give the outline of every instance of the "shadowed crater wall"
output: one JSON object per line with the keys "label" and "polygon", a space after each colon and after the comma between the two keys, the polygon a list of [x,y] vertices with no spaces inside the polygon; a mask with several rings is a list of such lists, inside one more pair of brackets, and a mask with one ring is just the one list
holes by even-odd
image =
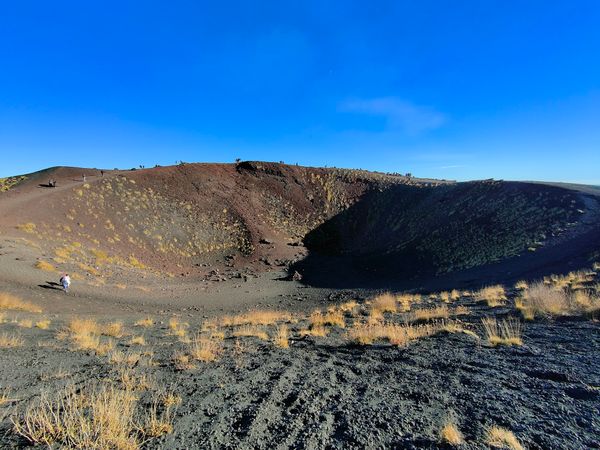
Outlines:
{"label": "shadowed crater wall", "polygon": [[397,282],[447,276],[454,273],[493,264],[523,254],[529,256],[561,242],[583,215],[585,206],[579,193],[558,187],[531,183],[492,181],[481,181],[434,186],[418,186],[396,185],[382,191],[374,190],[367,193],[355,204],[309,232],[305,238],[305,244],[310,252],[308,257],[292,268],[303,273],[305,283],[330,287],[348,287],[386,281]]}

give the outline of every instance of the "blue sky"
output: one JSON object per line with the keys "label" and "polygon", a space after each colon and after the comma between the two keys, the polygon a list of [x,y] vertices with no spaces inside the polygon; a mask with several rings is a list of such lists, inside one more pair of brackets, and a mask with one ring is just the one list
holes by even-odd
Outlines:
{"label": "blue sky", "polygon": [[3,2],[0,17],[0,176],[24,173],[55,165],[118,168],[174,164],[176,160],[232,162],[235,158],[280,161],[305,165],[361,168],[459,180],[487,178],[553,180],[600,184],[600,3],[596,1],[311,1],[211,2],[191,1],[97,2],[33,1]]}

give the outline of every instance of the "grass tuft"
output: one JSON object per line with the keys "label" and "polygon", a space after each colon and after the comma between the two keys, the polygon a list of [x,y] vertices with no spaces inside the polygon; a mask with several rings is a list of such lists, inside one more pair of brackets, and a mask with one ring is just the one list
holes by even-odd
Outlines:
{"label": "grass tuft", "polygon": [[198,361],[209,362],[215,361],[221,353],[223,349],[222,341],[197,334],[192,340],[190,347],[190,353],[191,357]]}
{"label": "grass tuft", "polygon": [[288,329],[286,325],[280,325],[277,329],[276,333],[274,337],[274,342],[277,347],[284,348],[289,348]]}
{"label": "grass tuft", "polygon": [[504,287],[500,285],[495,285],[493,286],[488,286],[481,289],[475,293],[475,296],[478,301],[486,302],[488,306],[493,307],[500,306],[504,304],[506,299],[506,295]]}
{"label": "grass tuft", "polygon": [[523,344],[522,337],[522,324],[518,319],[512,318],[504,319],[500,322],[497,321],[495,317],[486,317],[482,319],[483,328],[485,335],[490,345],[494,346],[501,345],[506,345],[508,346],[515,345],[519,346]]}
{"label": "grass tuft", "polygon": [[136,321],[134,325],[147,328],[152,326],[154,325],[154,321],[152,318],[148,317],[145,318],[137,321]]}
{"label": "grass tuft", "polygon": [[232,335],[235,337],[256,337],[262,340],[268,340],[269,336],[263,328],[256,326],[249,325],[245,325],[235,330]]}
{"label": "grass tuft", "polygon": [[520,443],[516,437],[511,431],[501,427],[497,426],[492,426],[487,432],[486,440],[489,445],[502,448],[507,448],[511,450],[524,450],[524,447]]}
{"label": "grass tuft", "polygon": [[40,260],[38,261],[37,261],[34,267],[41,270],[51,272],[56,272],[57,270],[53,265],[45,261]]}
{"label": "grass tuft", "polygon": [[0,293],[0,310],[14,310],[30,312],[39,313],[42,311],[41,308],[14,295],[7,293]]}
{"label": "grass tuft", "polygon": [[389,312],[394,313],[398,310],[396,299],[391,293],[387,292],[379,295],[372,300],[371,305],[372,310],[381,313]]}
{"label": "grass tuft", "polygon": [[454,446],[463,444],[465,442],[462,434],[454,422],[447,421],[440,431],[440,441],[444,444],[454,445]]}
{"label": "grass tuft", "polygon": [[0,348],[11,348],[18,347],[22,346],[24,342],[20,337],[3,333],[1,334],[0,335]]}
{"label": "grass tuft", "polygon": [[35,326],[40,329],[47,330],[49,327],[51,323],[51,321],[46,319],[47,320],[40,320],[35,323]]}
{"label": "grass tuft", "polygon": [[[138,422],[136,413],[137,399],[133,392],[121,390],[111,386],[104,386],[83,389],[77,392],[73,386],[69,386],[52,398],[44,393],[27,408],[20,416],[13,418],[13,431],[33,444],[44,445],[49,447],[99,449],[113,449],[132,450],[140,448],[144,439],[153,437],[143,425]],[[152,409],[148,417],[152,418]]]}

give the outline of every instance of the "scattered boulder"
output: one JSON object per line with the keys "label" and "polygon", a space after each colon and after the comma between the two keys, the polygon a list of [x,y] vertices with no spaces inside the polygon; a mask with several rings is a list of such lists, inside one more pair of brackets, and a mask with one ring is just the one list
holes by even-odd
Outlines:
{"label": "scattered boulder", "polygon": [[301,275],[298,271],[294,271],[294,272],[291,277],[292,281],[301,281],[302,279],[302,273]]}

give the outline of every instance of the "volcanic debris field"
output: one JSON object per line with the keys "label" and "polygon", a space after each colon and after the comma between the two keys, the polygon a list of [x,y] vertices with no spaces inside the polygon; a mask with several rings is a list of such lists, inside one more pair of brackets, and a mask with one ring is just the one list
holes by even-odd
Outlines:
{"label": "volcanic debris field", "polygon": [[[460,183],[354,170],[312,168],[261,162],[243,162],[235,164],[190,164],[133,171],[115,171],[61,167],[0,180],[0,447],[7,448],[189,449],[194,448],[448,448],[571,449],[600,448],[600,192],[594,187],[490,180]],[[67,294],[57,285],[61,273],[70,273],[74,283]]]}

